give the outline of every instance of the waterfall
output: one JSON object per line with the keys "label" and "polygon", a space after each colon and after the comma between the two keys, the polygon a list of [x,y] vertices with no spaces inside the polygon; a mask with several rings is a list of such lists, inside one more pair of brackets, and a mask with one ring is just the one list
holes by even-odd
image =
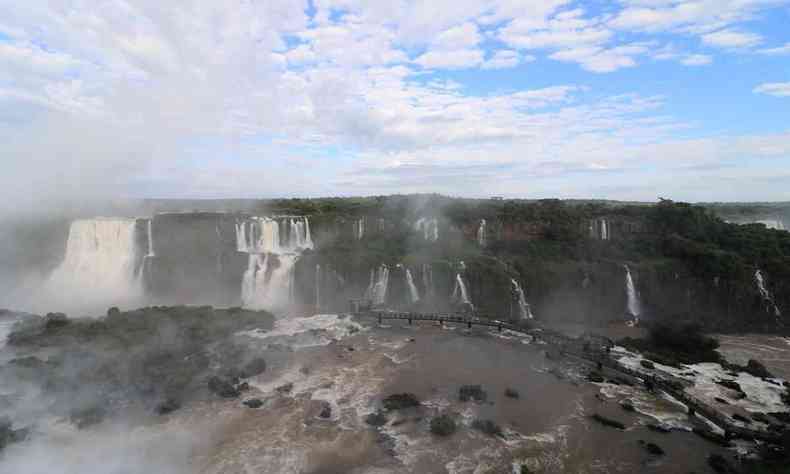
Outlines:
{"label": "waterfall", "polygon": [[420,299],[418,290],[415,284],[412,275],[409,268],[405,268],[405,272],[406,282],[409,289],[410,295],[411,303],[416,303]]}
{"label": "waterfall", "polygon": [[147,231],[148,251],[146,257],[155,257],[153,238],[153,234],[152,227],[153,219],[149,219],[147,222]]}
{"label": "waterfall", "polygon": [[141,281],[136,270],[138,261],[136,219],[98,218],[73,221],[70,226],[64,259],[49,277],[45,285],[47,290],[56,298],[67,297],[70,304],[90,301],[114,303],[119,302],[130,302],[143,295]]}
{"label": "waterfall", "polygon": [[[248,253],[248,265],[242,279],[242,302],[244,306],[256,309],[281,309],[294,301],[295,287],[295,264],[304,249],[313,249],[308,217],[289,217],[251,217],[236,223],[236,244],[238,252]],[[317,304],[319,296],[317,292]]]}
{"label": "waterfall", "polygon": [[641,307],[639,299],[631,273],[630,268],[626,265],[624,265],[626,272],[627,309],[627,311],[633,318],[635,323],[639,323],[639,317],[641,313]]}
{"label": "waterfall", "polygon": [[481,219],[478,227],[477,234],[477,241],[480,247],[485,247],[486,243],[486,219]]}
{"label": "waterfall", "polygon": [[435,218],[429,218],[421,217],[415,222],[414,227],[415,231],[422,234],[424,240],[431,242],[435,242],[439,240],[438,227],[438,220]]}
{"label": "waterfall", "polygon": [[422,281],[425,293],[426,299],[431,298],[434,293],[434,289],[432,267],[430,263],[424,263],[422,266]]}
{"label": "waterfall", "polygon": [[600,222],[600,239],[605,241],[610,239],[609,238],[609,232],[608,223],[606,219],[601,219]]}
{"label": "waterfall", "polygon": [[464,281],[460,273],[456,273],[455,284],[451,299],[454,303],[470,307],[474,307],[473,306],[468,296],[468,292]]}
{"label": "waterfall", "polygon": [[511,279],[513,287],[513,291],[516,297],[517,302],[519,309],[519,316],[521,320],[534,319],[534,315],[532,314],[531,309],[529,304],[526,300],[524,292],[521,286],[515,279]]}
{"label": "waterfall", "polygon": [[758,291],[760,295],[767,305],[766,308],[767,312],[772,310],[776,318],[780,318],[782,314],[780,310],[776,304],[773,296],[767,288],[765,284],[765,280],[761,270],[757,269],[754,276]]}
{"label": "waterfall", "polygon": [[320,308],[321,304],[320,292],[321,288],[321,268],[320,264],[316,264],[315,281],[315,306],[317,311]]}
{"label": "waterfall", "polygon": [[355,236],[357,240],[362,240],[363,237],[365,232],[365,222],[364,218],[359,218],[355,223]]}
{"label": "waterfall", "polygon": [[374,306],[380,306],[386,303],[389,275],[389,268],[383,264],[379,266],[377,270],[371,269],[370,282],[365,294],[365,298],[371,301]]}

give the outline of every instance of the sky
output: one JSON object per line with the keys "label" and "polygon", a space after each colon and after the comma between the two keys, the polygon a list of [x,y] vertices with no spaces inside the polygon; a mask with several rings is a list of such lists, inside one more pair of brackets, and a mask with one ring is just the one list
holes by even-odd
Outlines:
{"label": "sky", "polygon": [[469,197],[594,198],[654,201],[660,197],[691,201],[790,201],[790,0],[429,0],[248,0],[163,2],[159,0],[0,0],[0,208],[22,209],[30,205],[74,199],[135,198],[245,198],[338,196],[427,192]]}

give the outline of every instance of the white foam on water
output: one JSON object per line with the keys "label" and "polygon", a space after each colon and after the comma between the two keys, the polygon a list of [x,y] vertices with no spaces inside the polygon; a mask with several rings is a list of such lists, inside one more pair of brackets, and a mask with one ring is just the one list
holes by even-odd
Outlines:
{"label": "white foam on water", "polygon": [[339,340],[366,329],[363,326],[347,317],[334,314],[320,314],[308,317],[285,317],[276,320],[273,329],[269,331],[259,330],[246,331],[242,333],[251,337],[262,339],[275,344],[284,344],[297,349],[318,346],[325,346],[335,341]]}

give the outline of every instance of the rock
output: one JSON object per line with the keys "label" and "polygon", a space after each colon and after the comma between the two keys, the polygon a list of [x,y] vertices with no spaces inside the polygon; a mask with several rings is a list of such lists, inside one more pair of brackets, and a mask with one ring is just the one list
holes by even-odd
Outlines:
{"label": "rock", "polygon": [[655,367],[654,363],[648,360],[643,360],[640,360],[640,365],[644,368],[652,370],[656,368]]}
{"label": "rock", "polygon": [[743,416],[737,413],[733,413],[735,414],[732,414],[732,418],[737,421],[739,421],[747,424],[751,422],[750,420]]}
{"label": "rock", "polygon": [[767,414],[770,415],[770,416],[785,423],[786,423],[790,424],[790,413],[786,412],[772,412]]}
{"label": "rock", "polygon": [[631,401],[627,400],[624,400],[624,401],[620,403],[621,408],[625,410],[626,411],[632,412],[636,412],[636,410],[634,406]]}
{"label": "rock", "polygon": [[49,331],[55,329],[63,327],[69,324],[68,317],[63,313],[48,313],[44,319],[44,326],[45,330]]}
{"label": "rock", "polygon": [[100,405],[94,405],[88,407],[71,410],[69,417],[71,422],[76,425],[78,429],[80,429],[100,423],[107,415],[106,409]]}
{"label": "rock", "polygon": [[376,411],[378,412],[371,413],[366,416],[364,420],[367,425],[378,427],[382,426],[386,424],[388,420],[385,414],[380,411]]}
{"label": "rock", "polygon": [[510,388],[506,388],[504,394],[506,397],[515,399],[519,399],[520,395],[518,391],[514,389]]}
{"label": "rock", "polygon": [[751,414],[752,419],[756,421],[771,425],[772,421],[767,417],[765,413],[759,412],[755,412]]}
{"label": "rock", "polygon": [[462,402],[466,402],[471,400],[479,403],[487,401],[487,393],[483,390],[481,385],[464,385],[459,388],[459,400]]}
{"label": "rock", "polygon": [[721,474],[736,474],[737,472],[729,463],[724,457],[718,454],[713,454],[708,457],[708,464],[716,473]]}
{"label": "rock", "polygon": [[244,392],[250,390],[250,385],[246,382],[242,382],[236,386],[236,390],[240,392]]}
{"label": "rock", "polygon": [[346,348],[348,349],[347,350],[350,352],[356,351],[355,350],[355,348],[350,346]]}
{"label": "rock", "polygon": [[307,404],[305,412],[305,422],[309,424],[314,419],[319,418],[317,419],[327,420],[331,418],[332,414],[332,408],[330,403],[325,400],[310,400]]}
{"label": "rock", "polygon": [[420,406],[420,402],[414,394],[410,393],[402,393],[400,394],[394,394],[387,397],[382,402],[384,409],[388,411],[404,409]]}
{"label": "rock", "polygon": [[744,371],[756,377],[765,379],[766,378],[774,378],[774,377],[761,362],[755,359],[749,359]]}
{"label": "rock", "polygon": [[654,443],[650,442],[646,442],[642,440],[639,440],[639,444],[643,446],[651,455],[661,456],[665,454],[665,451],[661,447]]}
{"label": "rock", "polygon": [[242,402],[247,407],[255,409],[259,408],[263,406],[263,401],[257,398],[252,398],[246,400]]}
{"label": "rock", "polygon": [[729,405],[730,403],[726,400],[722,398],[718,397],[714,397],[714,400],[722,404]]}
{"label": "rock", "polygon": [[241,378],[249,378],[261,374],[267,370],[267,365],[265,359],[258,357],[260,358],[255,358],[246,363],[242,368],[240,372]]}
{"label": "rock", "polygon": [[502,431],[500,427],[494,421],[485,419],[475,419],[472,424],[472,428],[492,436],[498,436],[502,435]]}
{"label": "rock", "polygon": [[603,383],[605,380],[603,376],[599,373],[594,371],[592,371],[588,374],[587,378],[590,382],[599,383]]}
{"label": "rock", "polygon": [[606,417],[596,413],[591,416],[591,418],[606,426],[612,427],[623,430],[625,429],[625,425],[620,422]]}
{"label": "rock", "polygon": [[532,474],[532,472],[527,466],[527,465],[522,464],[519,469],[519,474]]}
{"label": "rock", "polygon": [[454,434],[457,428],[455,421],[450,415],[442,414],[431,419],[430,426],[431,433],[438,436],[448,436]]}
{"label": "rock", "polygon": [[744,393],[741,387],[737,382],[730,380],[717,380],[716,383],[724,387],[735,391],[740,393]]}
{"label": "rock", "polygon": [[180,401],[174,398],[168,398],[156,406],[155,410],[158,415],[164,415],[172,412],[178,410],[181,406]]}
{"label": "rock", "polygon": [[293,389],[293,383],[288,383],[283,385],[282,385],[275,388],[275,391],[279,393],[280,394],[290,394]]}
{"label": "rock", "polygon": [[692,432],[703,438],[716,444],[723,447],[730,447],[731,445],[730,441],[725,438],[725,437],[706,429],[695,427],[692,430]]}
{"label": "rock", "polygon": [[223,398],[237,398],[240,394],[240,393],[229,380],[215,376],[211,376],[208,381],[208,389],[213,393]]}
{"label": "rock", "polygon": [[29,436],[29,429],[24,429],[14,430],[11,421],[6,417],[0,417],[0,451],[1,451],[10,444],[23,441]]}
{"label": "rock", "polygon": [[326,419],[330,419],[332,415],[332,409],[331,405],[327,402],[323,402],[321,409],[318,415],[319,418]]}
{"label": "rock", "polygon": [[647,424],[647,428],[651,430],[652,431],[662,433],[669,433],[673,430],[671,428],[661,424],[649,423],[651,424]]}

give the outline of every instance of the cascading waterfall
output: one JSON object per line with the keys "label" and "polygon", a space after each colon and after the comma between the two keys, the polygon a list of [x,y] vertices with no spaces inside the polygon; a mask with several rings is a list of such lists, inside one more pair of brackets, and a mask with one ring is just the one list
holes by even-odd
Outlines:
{"label": "cascading waterfall", "polygon": [[141,289],[144,288],[144,279],[146,274],[147,274],[151,259],[155,257],[153,238],[153,219],[147,219],[147,252],[144,256],[140,267],[138,271],[138,284]]}
{"label": "cascading waterfall", "polygon": [[[136,244],[137,240],[136,219],[98,218],[72,221],[70,227],[64,260],[52,273],[46,283],[46,288],[55,298],[60,296],[67,297],[70,301],[130,302],[142,296],[142,281],[136,272],[139,259]],[[153,253],[152,245],[149,241],[149,254]]]}
{"label": "cascading waterfall", "polygon": [[359,218],[355,223],[355,234],[356,240],[362,240],[363,237],[365,232],[365,222],[364,218]]}
{"label": "cascading waterfall", "polygon": [[469,298],[467,289],[464,281],[460,272],[456,274],[454,289],[451,298],[452,302],[461,305],[469,307],[474,307]]}
{"label": "cascading waterfall", "polygon": [[627,311],[634,318],[634,323],[638,323],[641,312],[641,305],[639,299],[631,273],[630,268],[626,265],[624,265],[626,272],[627,309]]}
{"label": "cascading waterfall", "polygon": [[772,311],[777,319],[781,317],[782,313],[776,304],[773,296],[767,288],[766,286],[764,277],[761,270],[757,269],[754,276],[758,291],[765,302],[767,311]]}
{"label": "cascading waterfall", "polygon": [[434,289],[432,267],[430,263],[424,263],[422,266],[422,281],[425,293],[426,299],[432,298],[434,294]]}
{"label": "cascading waterfall", "polygon": [[385,304],[386,300],[387,292],[389,281],[389,268],[383,264],[378,267],[378,270],[371,270],[371,274],[369,286],[365,294],[365,298],[371,301],[374,306],[380,306]]}
{"label": "cascading waterfall", "polygon": [[321,268],[320,264],[316,264],[315,279],[315,306],[317,311],[321,305]]}
{"label": "cascading waterfall", "polygon": [[513,291],[515,295],[519,310],[519,315],[520,319],[525,320],[530,319],[534,319],[534,315],[532,314],[530,305],[526,300],[524,292],[522,288],[518,282],[514,279],[512,279]]}
{"label": "cascading waterfall", "polygon": [[601,219],[600,224],[601,225],[600,232],[600,239],[605,241],[610,239],[609,238],[609,230],[608,223],[606,219]]}
{"label": "cascading waterfall", "polygon": [[431,242],[435,242],[439,240],[438,227],[438,220],[435,218],[429,218],[421,217],[415,222],[414,227],[415,231],[422,234],[424,240]]}
{"label": "cascading waterfall", "polygon": [[477,241],[480,247],[485,247],[486,243],[486,219],[481,219],[478,227],[477,234]]}
{"label": "cascading waterfall", "polygon": [[418,290],[414,282],[412,275],[409,268],[405,268],[405,276],[407,285],[409,289],[411,303],[416,303],[420,299]]}
{"label": "cascading waterfall", "polygon": [[242,280],[242,302],[244,306],[256,309],[278,309],[286,306],[294,301],[295,264],[302,252],[313,247],[308,217],[253,217],[236,223],[236,233],[237,251],[248,254],[248,265]]}

